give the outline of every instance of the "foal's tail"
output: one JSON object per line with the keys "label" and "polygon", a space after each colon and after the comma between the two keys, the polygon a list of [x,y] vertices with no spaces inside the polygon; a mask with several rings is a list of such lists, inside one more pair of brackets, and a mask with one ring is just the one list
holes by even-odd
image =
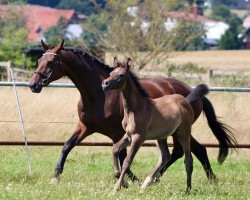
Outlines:
{"label": "foal's tail", "polygon": [[229,147],[232,147],[235,151],[236,149],[236,148],[232,146],[237,146],[237,142],[232,132],[233,129],[229,126],[222,122],[218,120],[211,102],[205,97],[202,99],[203,103],[203,110],[207,119],[208,124],[213,133],[217,139],[219,143],[219,151],[218,158],[217,158],[219,163],[222,164],[225,160],[228,155],[229,151]]}
{"label": "foal's tail", "polygon": [[194,101],[198,100],[208,93],[209,91],[208,86],[204,84],[200,84],[196,86],[186,98],[186,100],[190,103],[194,102]]}

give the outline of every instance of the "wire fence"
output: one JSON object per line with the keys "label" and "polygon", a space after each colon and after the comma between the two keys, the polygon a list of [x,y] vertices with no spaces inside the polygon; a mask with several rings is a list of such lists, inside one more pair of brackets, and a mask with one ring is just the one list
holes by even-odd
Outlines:
{"label": "wire fence", "polygon": [[[211,91],[220,92],[250,92],[250,88],[230,87],[209,87],[210,92]],[[64,142],[39,141],[30,141],[27,143],[31,146],[63,146]],[[109,142],[81,142],[81,143],[76,146],[113,146],[113,143]],[[0,146],[21,146],[25,145],[24,141],[0,141]],[[71,83],[52,83],[47,86],[48,87],[63,88],[75,88],[75,85]],[[47,122],[29,121],[29,123],[43,123],[47,124],[51,123],[64,124],[76,124],[76,122]],[[236,145],[231,145],[230,148],[245,148],[249,149],[250,148],[250,144],[238,144]],[[218,148],[219,146],[218,144],[208,143],[203,143],[202,145],[209,148]],[[28,87],[30,83],[26,82],[16,82],[15,85],[19,87]],[[150,142],[146,142],[141,146],[150,147],[156,147],[155,143]],[[13,86],[13,82],[0,82],[0,86]],[[13,123],[17,123],[20,121],[14,120],[10,120],[8,121],[2,121],[0,122]],[[168,145],[169,147],[173,147],[173,143],[169,143]]]}

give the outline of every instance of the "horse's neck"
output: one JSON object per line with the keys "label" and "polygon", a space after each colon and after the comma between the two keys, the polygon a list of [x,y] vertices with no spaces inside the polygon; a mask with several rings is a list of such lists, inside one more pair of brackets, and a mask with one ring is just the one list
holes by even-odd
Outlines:
{"label": "horse's neck", "polygon": [[105,73],[97,73],[97,71],[100,72],[95,68],[99,68],[96,66],[93,65],[95,64],[90,64],[91,61],[87,60],[84,63],[79,61],[78,58],[73,59],[65,61],[65,62],[64,66],[66,75],[68,76],[75,85],[79,91],[81,95],[84,104],[86,108],[88,104],[92,105],[96,100],[100,101],[104,99],[104,93],[101,86],[101,82],[105,77]]}
{"label": "horse's neck", "polygon": [[149,102],[150,102],[149,98],[143,96],[138,89],[135,84],[131,77],[129,77],[126,84],[125,88],[122,91],[122,97],[124,110],[124,114],[130,115],[128,114],[137,112],[138,108],[140,110],[142,110],[141,108],[145,106],[149,106]]}

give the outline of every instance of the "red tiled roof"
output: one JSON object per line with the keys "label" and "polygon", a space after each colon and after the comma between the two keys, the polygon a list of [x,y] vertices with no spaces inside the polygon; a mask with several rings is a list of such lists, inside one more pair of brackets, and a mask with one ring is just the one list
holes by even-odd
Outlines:
{"label": "red tiled roof", "polygon": [[41,37],[42,36],[37,33],[38,28],[42,30],[42,32],[46,32],[50,27],[55,26],[61,17],[64,17],[66,20],[66,22],[69,22],[72,18],[75,12],[75,10],[69,10],[53,9],[53,8],[36,5],[18,5],[20,6],[14,5],[0,5],[0,11],[1,17],[5,18],[10,10],[11,10],[19,12],[23,12],[23,13],[26,18],[26,26],[28,30],[28,41],[35,42],[36,42],[40,41]]}
{"label": "red tiled roof", "polygon": [[196,21],[203,23],[210,22],[214,22],[214,20],[206,18],[206,17],[196,14],[185,12],[169,12],[165,15],[171,18],[178,19],[183,19],[187,20]]}

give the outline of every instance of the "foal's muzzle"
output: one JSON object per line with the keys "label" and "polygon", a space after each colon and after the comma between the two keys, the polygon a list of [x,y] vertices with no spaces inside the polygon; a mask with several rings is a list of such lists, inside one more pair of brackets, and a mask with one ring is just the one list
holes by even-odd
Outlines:
{"label": "foal's muzzle", "polygon": [[102,87],[103,91],[109,90],[108,89],[109,85],[110,85],[108,80],[103,80],[102,85]]}

